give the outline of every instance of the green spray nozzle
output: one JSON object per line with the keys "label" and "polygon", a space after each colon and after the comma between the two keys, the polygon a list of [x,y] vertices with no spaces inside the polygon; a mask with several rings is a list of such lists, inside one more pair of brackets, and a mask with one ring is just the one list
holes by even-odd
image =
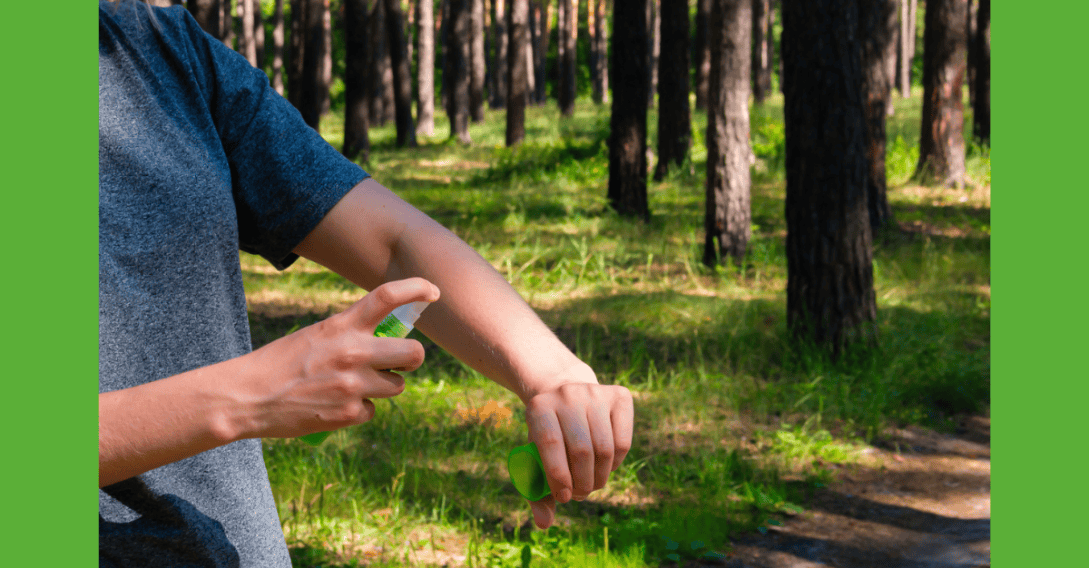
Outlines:
{"label": "green spray nozzle", "polygon": [[[399,306],[383,319],[376,328],[374,333],[375,337],[402,338],[407,336],[413,328],[414,324],[422,312],[430,303],[425,301],[419,301]],[[324,442],[332,433],[328,431],[310,433],[299,438],[313,446],[317,446]]]}
{"label": "green spray nozzle", "polygon": [[512,482],[518,492],[526,499],[532,501],[538,501],[551,494],[540,455],[536,444],[530,443],[513,449],[508,453],[507,467]]}

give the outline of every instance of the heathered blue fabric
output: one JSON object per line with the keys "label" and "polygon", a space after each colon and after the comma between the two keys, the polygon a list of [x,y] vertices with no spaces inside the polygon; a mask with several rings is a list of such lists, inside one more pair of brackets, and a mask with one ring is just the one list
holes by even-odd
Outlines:
{"label": "heathered blue fabric", "polygon": [[[100,392],[127,388],[246,354],[252,349],[237,250],[259,253],[280,269],[297,259],[291,251],[366,173],[344,158],[308,127],[290,104],[271,89],[264,73],[251,67],[244,58],[204,33],[184,8],[155,9],[156,27],[144,6],[101,2],[99,57],[100,216],[99,220]],[[286,567],[290,564],[258,439],[234,443],[139,475],[140,514],[100,490],[100,557],[104,565]],[[155,547],[176,548],[156,558]],[[187,545],[185,535],[201,547]]]}

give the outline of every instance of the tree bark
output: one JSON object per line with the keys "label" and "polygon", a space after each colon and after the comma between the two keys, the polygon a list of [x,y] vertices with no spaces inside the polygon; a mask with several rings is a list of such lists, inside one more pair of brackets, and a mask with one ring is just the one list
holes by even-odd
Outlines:
{"label": "tree bark", "polygon": [[598,104],[603,104],[609,102],[608,63],[608,39],[606,9],[606,0],[590,0],[593,4],[587,9],[592,9],[594,14],[593,33],[593,39],[591,47],[591,59],[593,67],[593,101]]}
{"label": "tree bark", "polygon": [[752,0],[712,0],[709,29],[711,68],[709,82],[707,141],[708,152],[706,181],[704,265],[714,267],[722,258],[731,257],[736,265],[740,266],[746,253],[751,233],[751,193],[748,96],[750,91],[752,32]]}
{"label": "tree bark", "polygon": [[872,231],[876,231],[892,221],[892,213],[887,198],[886,169],[886,124],[887,106],[890,99],[890,79],[888,75],[887,53],[895,35],[897,25],[895,0],[868,0],[859,4],[859,30],[862,46],[861,58],[865,115],[865,144],[868,167],[867,174],[867,190],[869,217]]}
{"label": "tree bark", "polygon": [[254,10],[254,32],[256,52],[257,67],[263,69],[267,62],[266,55],[266,36],[264,24],[264,17],[260,0],[253,0]]}
{"label": "tree bark", "polygon": [[241,52],[252,66],[257,67],[256,40],[254,30],[254,8],[256,4],[256,0],[239,0],[238,7],[239,15],[242,22],[242,39]]}
{"label": "tree bark", "polygon": [[857,0],[809,0],[783,2],[782,11],[785,82],[787,265],[787,322],[796,338],[831,347],[834,355],[858,338],[872,338],[876,313],[872,263],[872,239],[866,199],[865,136]]}
{"label": "tree bark", "polygon": [[976,58],[975,54],[976,42],[976,29],[978,18],[978,3],[974,0],[967,0],[966,17],[966,76],[965,83],[968,89],[969,95],[969,104],[974,107],[975,97],[975,78]]}
{"label": "tree bark", "polygon": [[655,95],[658,91],[658,64],[660,57],[660,0],[650,0],[647,4],[646,16],[648,33],[647,38],[648,45],[647,49],[648,57],[647,69],[648,75],[648,108],[653,108],[655,103]]}
{"label": "tree bark", "polygon": [[[451,123],[451,136],[456,137],[463,144],[472,144],[468,128],[470,113],[470,83],[469,70],[471,54],[470,39],[471,18],[469,0],[449,0],[449,33],[447,45],[450,87],[448,115]],[[444,77],[444,83],[448,78]]]}
{"label": "tree bark", "polygon": [[965,149],[963,133],[963,84],[966,67],[966,0],[929,0],[926,7],[924,37],[924,69],[923,80],[924,94],[920,135],[920,155],[916,175],[925,181],[958,186],[963,185],[965,169]]}
{"label": "tree bark", "polygon": [[396,143],[397,147],[416,147],[415,127],[412,115],[412,79],[405,35],[405,23],[400,0],[383,0],[386,4],[386,23],[392,71],[394,78]]}
{"label": "tree bark", "polygon": [[647,43],[647,3],[652,0],[632,0],[615,2],[613,21],[613,47],[611,58],[612,84],[624,86],[614,91],[610,121],[611,129],[609,145],[610,162],[609,169],[608,198],[611,207],[623,216],[648,220],[646,135],[647,129],[647,93],[649,86]]}
{"label": "tree bark", "polygon": [[695,87],[695,107],[700,110],[707,110],[708,84],[710,69],[709,32],[709,24],[711,0],[697,0],[697,10],[695,20],[694,47]]}
{"label": "tree bark", "polygon": [[322,43],[320,92],[322,114],[329,113],[331,106],[331,91],[333,67],[332,60],[332,20],[330,6],[330,0],[322,0]]}
{"label": "tree bark", "polygon": [[220,22],[222,9],[221,4],[221,0],[188,0],[187,5],[188,10],[203,30],[219,40],[223,39],[223,30]]}
{"label": "tree bark", "polygon": [[367,58],[369,30],[367,19],[367,0],[344,0],[344,23],[346,44],[345,65],[345,122],[342,154],[353,160],[360,156],[363,163],[369,161],[369,112],[367,98]]}
{"label": "tree bark", "polygon": [[370,121],[372,125],[383,126],[390,120],[395,118],[394,113],[393,77],[389,48],[390,44],[386,13],[386,3],[382,0],[377,0],[372,8],[369,23],[371,32],[370,41],[368,79],[370,91],[369,99],[370,109]]}
{"label": "tree bark", "polygon": [[275,0],[275,7],[273,23],[273,50],[272,73],[272,86],[282,97],[284,93],[284,15],[283,6],[284,0]]}
{"label": "tree bark", "polygon": [[323,40],[323,0],[294,0],[292,4],[293,33],[292,44],[292,70],[288,86],[289,100],[299,111],[306,123],[317,131],[322,109],[321,85],[322,81]]}
{"label": "tree bark", "polygon": [[564,49],[560,52],[559,67],[559,86],[557,97],[561,115],[567,117],[573,116],[577,89],[577,52],[578,4],[577,0],[560,0],[560,21],[558,27],[558,40]]}
{"label": "tree bark", "polygon": [[911,97],[912,69],[916,48],[916,38],[917,0],[900,0],[900,28],[898,89],[901,97]]}
{"label": "tree bark", "polygon": [[511,0],[509,27],[509,48],[507,69],[509,70],[506,130],[506,145],[510,147],[519,144],[525,137],[525,111],[528,93],[528,83],[527,54],[529,47],[529,34],[528,23],[529,9],[528,0]]}
{"label": "tree bark", "polygon": [[975,52],[977,60],[976,75],[975,100],[973,110],[973,136],[983,145],[989,146],[990,120],[990,9],[990,0],[979,0],[976,42]]}
{"label": "tree bark", "polygon": [[484,0],[469,0],[470,4],[470,104],[471,119],[475,124],[484,121],[484,89],[486,70],[486,59],[484,39]]}
{"label": "tree bark", "polygon": [[654,175],[655,181],[663,179],[669,168],[682,166],[687,156],[691,143],[691,121],[689,105],[689,44],[688,40],[690,25],[687,2],[667,1],[661,5],[661,52],[659,60],[659,77],[658,162]]}
{"label": "tree bark", "polygon": [[537,43],[535,72],[536,76],[535,87],[537,105],[544,105],[547,99],[548,63],[548,55],[551,39],[551,24],[553,13],[551,0],[538,0],[537,7],[534,12],[537,23],[536,30]]}
{"label": "tree bark", "polygon": [[[512,36],[508,31],[509,17],[506,5],[509,0],[493,0],[494,6],[494,13],[493,26],[495,41],[493,82],[490,92],[490,107],[497,109],[506,107],[507,99],[507,87],[510,74],[508,66],[509,61],[507,53],[509,41]],[[528,7],[527,9],[527,24],[528,22]]]}
{"label": "tree bark", "polygon": [[234,20],[231,0],[221,0],[220,3],[221,10],[220,14],[221,38],[224,44],[228,47],[234,49],[235,41],[234,24]]}
{"label": "tree bark", "polygon": [[770,0],[752,0],[752,33],[753,41],[751,71],[753,86],[752,90],[755,102],[759,104],[764,102],[771,89],[771,65],[770,54],[769,27],[771,7]]}
{"label": "tree bark", "polygon": [[417,134],[430,137],[434,135],[434,108],[435,37],[434,4],[432,0],[422,0],[417,3],[418,14],[417,23],[418,27],[417,96]]}

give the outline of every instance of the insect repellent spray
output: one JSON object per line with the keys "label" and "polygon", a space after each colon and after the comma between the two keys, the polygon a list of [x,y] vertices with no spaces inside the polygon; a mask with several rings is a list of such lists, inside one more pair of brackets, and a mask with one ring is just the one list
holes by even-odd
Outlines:
{"label": "insect repellent spray", "polygon": [[[376,328],[374,333],[375,337],[403,338],[407,336],[422,312],[430,303],[425,301],[406,304],[398,307],[385,317]],[[320,445],[332,432],[314,432],[300,438],[306,442],[314,446]]]}
{"label": "insect repellent spray", "polygon": [[551,494],[544,471],[543,464],[537,447],[533,442],[513,449],[508,453],[508,472],[512,482],[518,492],[529,501],[537,501]]}

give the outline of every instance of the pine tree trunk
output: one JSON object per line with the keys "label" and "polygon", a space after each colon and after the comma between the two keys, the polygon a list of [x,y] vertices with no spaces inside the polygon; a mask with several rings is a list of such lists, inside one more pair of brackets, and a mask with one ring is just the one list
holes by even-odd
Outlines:
{"label": "pine tree trunk", "polygon": [[345,122],[342,154],[351,159],[361,158],[362,163],[369,161],[369,114],[367,98],[367,59],[369,28],[367,20],[367,0],[344,0],[345,58]]}
{"label": "pine tree trunk", "polygon": [[559,60],[559,86],[557,97],[561,115],[568,117],[573,116],[577,87],[576,81],[578,5],[577,0],[560,0],[560,21],[558,27],[558,40],[562,48]]}
{"label": "pine tree trunk", "polygon": [[222,9],[221,4],[221,0],[188,0],[187,5],[188,10],[203,30],[218,39],[222,40],[222,27],[220,22]]}
{"label": "pine tree trunk", "polygon": [[976,29],[978,18],[978,4],[973,0],[967,0],[966,17],[966,74],[965,85],[967,86],[969,94],[969,105],[974,106],[975,100],[975,79],[976,57],[975,53],[976,43]]}
{"label": "pine tree trunk", "polygon": [[221,37],[224,44],[228,47],[234,49],[235,45],[234,20],[232,6],[232,0],[221,0],[220,3],[221,10],[220,15]]}
{"label": "pine tree trunk", "polygon": [[509,59],[507,54],[509,41],[511,36],[508,31],[509,17],[505,7],[509,0],[493,0],[494,6],[494,15],[493,26],[495,41],[495,56],[493,82],[490,94],[490,107],[497,109],[506,107],[507,99],[507,88],[510,72],[508,68]]}
{"label": "pine tree trunk", "polygon": [[331,107],[331,97],[330,90],[332,83],[332,23],[330,5],[330,0],[323,0],[322,5],[322,35],[321,76],[320,91],[322,115],[328,113]]}
{"label": "pine tree trunk", "polygon": [[418,13],[417,24],[418,28],[417,95],[417,134],[429,137],[434,135],[434,106],[435,37],[434,4],[432,0],[420,0],[417,5]]}
{"label": "pine tree trunk", "polygon": [[695,20],[694,47],[695,87],[695,107],[700,110],[707,110],[708,84],[710,69],[709,24],[711,0],[697,0],[697,10]]}
{"label": "pine tree trunk", "polygon": [[275,7],[273,25],[273,50],[272,73],[272,86],[282,97],[284,93],[284,49],[285,45],[284,28],[284,15],[283,4],[284,0],[275,0]]}
{"label": "pine tree trunk", "polygon": [[391,60],[391,67],[394,77],[396,142],[397,147],[416,147],[415,127],[412,115],[412,79],[405,35],[405,23],[400,0],[384,0],[386,4],[387,30]]}
{"label": "pine tree trunk", "polygon": [[731,257],[736,265],[740,266],[746,254],[751,232],[751,189],[748,97],[750,89],[752,34],[752,0],[712,0],[709,26],[711,67],[709,82],[707,141],[707,155],[704,264],[713,267],[726,257]]}
{"label": "pine tree trunk", "polygon": [[594,41],[591,47],[592,57],[594,68],[593,101],[598,104],[609,103],[608,62],[608,31],[606,12],[606,0],[589,0],[593,3],[594,17]]}
{"label": "pine tree trunk", "polygon": [[876,310],[872,263],[872,241],[866,195],[865,129],[862,90],[861,50],[858,31],[858,4],[856,0],[810,0],[782,2],[783,41],[782,50],[785,74],[784,113],[786,130],[787,322],[795,337],[830,347],[835,355],[855,339],[873,337]]}
{"label": "pine tree trunk", "polygon": [[256,40],[254,32],[254,8],[256,4],[256,0],[239,0],[238,5],[238,10],[242,25],[241,51],[252,66],[257,67],[257,59]]}
{"label": "pine tree trunk", "polygon": [[912,67],[916,49],[916,36],[917,0],[900,0],[900,16],[899,73],[898,88],[901,97],[911,97]]}
{"label": "pine tree trunk", "polygon": [[648,44],[648,60],[647,67],[649,86],[648,93],[648,108],[653,108],[655,103],[655,96],[658,91],[658,64],[660,57],[660,0],[650,0],[647,4],[647,10],[646,14],[648,34],[647,38]]}
{"label": "pine tree trunk", "polygon": [[687,3],[666,0],[661,7],[661,52],[659,62],[659,85],[658,160],[654,175],[655,180],[662,180],[669,168],[682,166],[687,156],[691,143],[691,121],[689,105],[689,43],[688,39],[690,26]]}
{"label": "pine tree trunk", "polygon": [[509,71],[506,131],[506,143],[508,147],[515,146],[525,138],[525,111],[528,93],[528,83],[527,54],[529,47],[529,34],[528,23],[529,9],[528,0],[512,0],[509,16],[509,50],[507,67]]}
{"label": "pine tree trunk", "polygon": [[868,167],[867,174],[867,192],[870,223],[872,231],[876,231],[892,221],[892,213],[887,198],[886,169],[885,161],[886,151],[886,115],[890,94],[887,58],[888,47],[893,43],[897,25],[895,17],[896,9],[896,0],[868,0],[859,4],[859,32],[862,45],[861,58],[865,115],[865,144]]}
{"label": "pine tree trunk", "polygon": [[975,101],[973,109],[973,136],[983,144],[989,147],[990,119],[990,14],[990,0],[979,0],[976,42],[975,52],[977,60],[976,74]]}
{"label": "pine tree trunk", "polygon": [[771,89],[771,66],[769,44],[770,0],[752,0],[752,30],[753,44],[751,69],[753,86],[752,90],[755,102],[759,104],[764,102]]}
{"label": "pine tree trunk", "polygon": [[[471,55],[470,39],[471,19],[469,0],[449,0],[449,23],[450,29],[447,46],[450,77],[450,106],[448,113],[451,125],[451,136],[456,137],[463,144],[472,144],[468,128],[470,115],[470,74],[469,70]],[[444,77],[444,83],[448,78]]]}
{"label": "pine tree trunk", "polygon": [[609,145],[610,163],[609,168],[608,199],[611,207],[623,216],[649,220],[647,197],[647,161],[646,150],[647,120],[647,93],[649,89],[648,58],[647,3],[652,0],[631,0],[615,2],[613,21],[614,27],[611,59],[612,83],[624,87],[614,90],[610,122],[611,130]]}
{"label": "pine tree trunk", "polygon": [[322,75],[323,31],[323,0],[294,0],[292,6],[293,31],[292,44],[292,72],[289,78],[289,100],[299,111],[306,123],[316,130],[320,122],[322,98],[320,92]]}
{"label": "pine tree trunk", "polygon": [[266,36],[264,22],[264,17],[260,0],[253,0],[254,10],[254,33],[256,53],[257,67],[263,69],[267,63],[266,56]]}
{"label": "pine tree trunk", "polygon": [[550,0],[539,0],[538,8],[535,12],[537,19],[537,31],[539,48],[537,52],[536,83],[536,100],[538,105],[545,105],[548,96],[547,83],[549,78],[548,69],[548,56],[551,40],[551,25],[553,14],[553,8]]}
{"label": "pine tree trunk", "polygon": [[486,58],[484,40],[484,0],[470,0],[470,106],[471,118],[474,123],[478,123],[484,121],[484,88],[486,69]]}
{"label": "pine tree trunk", "polygon": [[966,0],[928,0],[926,7],[924,37],[924,67],[923,80],[924,94],[920,135],[920,155],[916,175],[926,182],[932,181],[942,185],[962,186],[964,180],[965,168],[965,147],[963,133],[963,84],[966,67]]}

